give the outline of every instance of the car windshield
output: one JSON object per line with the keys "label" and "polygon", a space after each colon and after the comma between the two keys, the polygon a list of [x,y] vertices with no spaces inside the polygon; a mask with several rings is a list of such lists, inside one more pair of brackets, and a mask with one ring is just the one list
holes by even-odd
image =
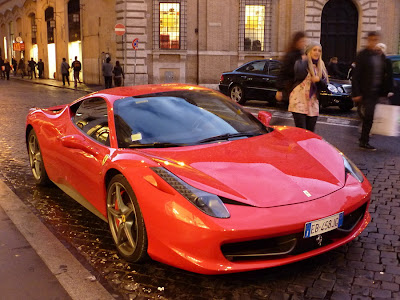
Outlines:
{"label": "car windshield", "polygon": [[260,121],[251,114],[245,111],[238,105],[217,92],[205,90],[185,90],[157,93],[125,98],[116,101],[114,105],[115,122],[118,144],[119,148],[140,147],[165,147],[200,144],[209,142],[242,138],[269,133],[272,129],[264,126]]}

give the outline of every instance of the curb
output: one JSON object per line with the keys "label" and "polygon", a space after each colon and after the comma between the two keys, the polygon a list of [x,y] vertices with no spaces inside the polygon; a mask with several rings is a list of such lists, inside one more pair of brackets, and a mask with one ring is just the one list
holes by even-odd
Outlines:
{"label": "curb", "polygon": [[0,205],[10,219],[47,266],[55,277],[72,299],[77,300],[85,299],[86,300],[100,300],[115,299],[95,278],[65,247],[18,197],[9,188],[4,182],[0,180]]}

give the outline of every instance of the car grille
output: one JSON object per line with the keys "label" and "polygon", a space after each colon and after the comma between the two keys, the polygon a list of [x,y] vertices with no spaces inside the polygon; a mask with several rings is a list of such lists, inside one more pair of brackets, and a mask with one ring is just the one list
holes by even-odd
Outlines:
{"label": "car grille", "polygon": [[345,93],[350,94],[352,93],[352,85],[347,84],[343,84],[345,85],[342,85],[343,90],[344,88]]}
{"label": "car grille", "polygon": [[221,251],[226,258],[231,261],[256,260],[263,260],[283,258],[301,254],[333,243],[337,240],[345,237],[352,232],[352,231],[363,218],[367,208],[367,203],[352,212],[344,216],[343,225],[339,228],[322,234],[322,240],[318,242],[317,237],[303,238],[303,232],[300,232],[284,236],[243,242],[225,244],[221,246]]}

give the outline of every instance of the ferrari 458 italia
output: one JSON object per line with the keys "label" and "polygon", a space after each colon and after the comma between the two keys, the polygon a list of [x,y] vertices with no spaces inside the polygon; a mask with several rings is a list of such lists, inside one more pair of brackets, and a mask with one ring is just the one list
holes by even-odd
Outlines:
{"label": "ferrari 458 italia", "polygon": [[338,247],[352,240],[365,229],[370,220],[368,208],[372,186],[357,167],[341,152],[314,133],[298,128],[269,125],[270,113],[261,111],[257,118],[230,99],[216,91],[196,86],[177,84],[164,84],[109,89],[91,94],[66,105],[44,109],[31,109],[26,122],[26,140],[31,169],[37,184],[55,183],[58,187],[108,223],[117,249],[122,257],[135,263],[142,262],[149,258],[186,270],[206,274],[237,272],[279,266],[311,257]]}

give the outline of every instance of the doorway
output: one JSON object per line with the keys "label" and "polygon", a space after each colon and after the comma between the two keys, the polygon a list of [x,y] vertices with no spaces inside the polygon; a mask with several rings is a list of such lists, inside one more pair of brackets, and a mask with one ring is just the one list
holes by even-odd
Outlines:
{"label": "doorway", "polygon": [[[69,61],[68,62],[72,69],[72,64],[74,60],[75,62],[75,56],[77,56],[82,65],[82,54],[81,41],[78,41],[74,42],[70,42],[68,46]],[[83,82],[83,70],[81,70],[79,79]],[[70,79],[73,83],[74,80],[73,76],[73,70],[70,74]]]}
{"label": "doorway", "polygon": [[55,79],[56,69],[56,53],[55,44],[53,43],[49,44],[48,45],[48,61],[49,75],[49,79]]}
{"label": "doorway", "polygon": [[355,60],[357,48],[358,21],[359,15],[356,7],[351,0],[330,0],[325,5],[322,12],[321,23],[321,43],[323,50],[323,58],[326,63],[333,57],[338,57],[339,67],[346,65],[347,67]]}

